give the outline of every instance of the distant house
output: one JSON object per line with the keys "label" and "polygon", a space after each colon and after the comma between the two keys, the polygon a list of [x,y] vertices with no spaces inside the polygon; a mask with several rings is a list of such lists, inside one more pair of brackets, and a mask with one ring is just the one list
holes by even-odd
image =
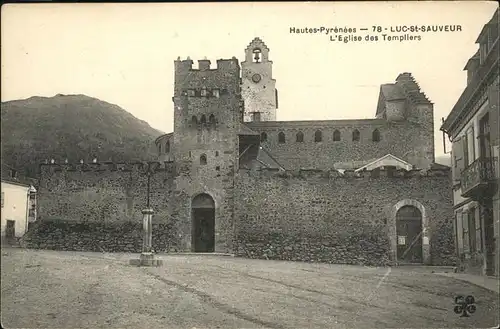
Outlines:
{"label": "distant house", "polygon": [[35,222],[37,217],[36,210],[36,189],[33,185],[33,180],[19,176],[18,171],[6,165],[2,164],[1,195],[1,237],[7,241],[22,237],[28,229],[30,223]]}

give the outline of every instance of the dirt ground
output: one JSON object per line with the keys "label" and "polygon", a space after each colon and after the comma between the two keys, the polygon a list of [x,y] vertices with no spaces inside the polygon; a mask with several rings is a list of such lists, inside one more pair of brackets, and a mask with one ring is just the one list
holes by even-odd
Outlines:
{"label": "dirt ground", "polygon": [[[256,260],[252,260],[221,256],[197,256],[163,255],[163,268],[141,268],[128,265],[129,259],[138,258],[137,254],[119,254],[43,251],[2,248],[1,271],[1,319],[3,328],[257,328],[472,328],[484,328],[498,325],[498,294],[460,281],[430,273],[402,268],[380,268]],[[476,297],[477,312],[470,317],[461,317],[453,312],[454,297],[460,294]]]}

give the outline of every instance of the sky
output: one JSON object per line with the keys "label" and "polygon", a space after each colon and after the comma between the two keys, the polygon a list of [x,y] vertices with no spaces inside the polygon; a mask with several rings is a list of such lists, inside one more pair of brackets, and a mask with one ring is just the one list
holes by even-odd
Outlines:
{"label": "sky", "polygon": [[[411,72],[422,90],[434,104],[436,156],[443,155],[442,134],[439,130],[441,118],[447,116],[466,86],[466,73],[463,69],[467,61],[477,50],[476,39],[484,24],[490,20],[498,4],[494,2],[407,2],[254,3],[213,3],[55,4],[13,4],[1,6],[1,100],[5,101],[40,96],[51,97],[57,94],[83,94],[118,105],[155,128],[170,133],[173,128],[173,97],[174,62],[176,58],[210,59],[214,69],[216,59],[236,57],[244,61],[244,50],[253,38],[260,37],[270,49],[270,58],[273,62],[273,74],[279,94],[278,120],[325,120],[374,118],[381,83],[392,83],[401,72]],[[382,35],[403,35],[389,30],[404,26],[461,25],[461,32],[407,32],[413,36],[420,36],[420,40],[384,41]],[[330,40],[331,34],[335,37],[340,33],[290,33],[290,28],[356,28],[356,37],[377,36],[379,41],[339,42]],[[373,26],[380,26],[383,32],[373,32]]]}

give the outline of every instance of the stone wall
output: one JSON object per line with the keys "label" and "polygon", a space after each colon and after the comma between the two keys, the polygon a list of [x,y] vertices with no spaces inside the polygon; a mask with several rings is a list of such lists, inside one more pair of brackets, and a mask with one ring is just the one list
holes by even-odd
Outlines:
{"label": "stone wall", "polygon": [[[124,239],[117,246],[108,240],[102,245],[111,250],[141,250],[133,243],[139,234],[137,243],[141,243],[142,211],[147,206],[147,183],[148,179],[146,175],[148,164],[140,163],[92,163],[90,164],[47,164],[41,165],[38,193],[39,221],[43,223],[57,221],[69,224],[61,226],[41,226],[43,234],[54,238],[54,248],[65,246],[78,246],[78,239],[82,238],[83,246],[97,246],[106,235],[112,240],[120,239],[123,230],[130,228],[137,227],[138,231],[132,234],[134,238]],[[154,210],[153,223],[165,228],[175,226],[176,220],[170,213],[172,201],[173,172],[174,168],[172,163],[151,163],[153,172],[150,178],[150,205]],[[41,240],[37,238],[33,240],[36,245],[50,245],[44,236]],[[169,240],[169,245],[175,246],[179,241]],[[52,227],[58,229],[52,234],[47,233]],[[80,232],[78,228],[87,228]],[[96,242],[91,242],[93,236]],[[162,251],[167,246],[161,246]]]}
{"label": "stone wall", "polygon": [[258,172],[240,170],[236,181],[235,214],[237,229],[237,254],[245,257],[329,262],[335,263],[382,265],[389,263],[391,258],[391,244],[396,238],[392,215],[393,208],[399,201],[407,199],[416,201],[424,206],[429,226],[431,264],[444,265],[454,264],[454,252],[452,218],[452,196],[449,187],[451,183],[449,171],[409,172],[398,171],[392,172],[380,171],[377,178],[376,171],[361,173],[358,178],[352,171],[342,175],[335,171],[329,172],[317,171],[277,172],[263,170]]}
{"label": "stone wall", "polygon": [[[420,168],[425,168],[434,161],[433,134],[433,128],[432,123],[419,124],[406,121],[395,123],[391,123],[381,119],[365,119],[359,120],[303,121],[277,122],[252,122],[246,124],[252,129],[260,133],[265,132],[268,139],[261,144],[272,153],[278,162],[286,169],[295,170],[300,168],[333,169],[335,163],[341,163],[353,161],[366,161],[379,158],[389,153],[413,164]],[[372,134],[376,128],[380,133],[381,141],[372,141]],[[355,130],[359,130],[360,136],[359,141],[353,141],[352,135]],[[296,135],[300,132],[304,133],[304,142],[296,142]],[[341,141],[333,141],[334,131],[340,131]],[[320,142],[315,142],[315,135],[318,130],[323,134]],[[285,143],[280,143],[278,137],[280,132],[284,133],[286,138]]]}
{"label": "stone wall", "polygon": [[[21,246],[32,249],[42,249],[72,251],[117,252],[123,252],[140,253],[142,250],[142,223],[135,222],[115,222],[111,223],[101,222],[77,222],[70,220],[64,220],[46,219],[46,220],[36,223],[22,239]],[[171,223],[155,223],[153,226],[153,249],[157,252],[165,252],[177,250],[177,243],[175,233]]]}
{"label": "stone wall", "polygon": [[192,235],[191,201],[197,194],[206,193],[212,197],[216,206],[215,213],[215,251],[220,252],[231,252],[233,237],[233,207],[232,202],[234,171],[237,166],[238,150],[238,134],[242,112],[242,105],[240,85],[240,67],[237,58],[223,60],[217,60],[217,69],[209,69],[209,61],[205,60],[198,61],[200,70],[193,70],[191,60],[176,62],[174,97],[174,155],[176,166],[172,214],[178,220],[176,228],[181,238],[184,250],[191,250]]}

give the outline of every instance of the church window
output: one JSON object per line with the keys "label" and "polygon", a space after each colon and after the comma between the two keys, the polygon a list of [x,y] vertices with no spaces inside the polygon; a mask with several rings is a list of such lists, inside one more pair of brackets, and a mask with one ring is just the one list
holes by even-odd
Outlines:
{"label": "church window", "polygon": [[253,62],[256,63],[260,63],[261,61],[261,50],[258,48],[257,48],[253,50],[254,57],[253,58]]}
{"label": "church window", "polygon": [[188,96],[193,97],[195,96],[195,90],[193,89],[189,89],[188,92]]}
{"label": "church window", "polygon": [[201,95],[202,97],[206,97],[208,94],[207,95],[207,90],[206,89],[202,89],[201,91]]}
{"label": "church window", "polygon": [[209,123],[213,125],[217,124],[216,123],[216,122],[214,114],[211,114],[209,117]]}
{"label": "church window", "polygon": [[278,142],[282,144],[284,144],[286,141],[285,134],[282,132],[281,131],[278,135]]}
{"label": "church window", "polygon": [[353,131],[352,136],[352,140],[355,141],[359,141],[360,139],[360,133],[357,129]]}
{"label": "church window", "polygon": [[264,132],[262,132],[261,135],[261,142],[263,142],[267,141],[267,134]]}
{"label": "church window", "polygon": [[296,142],[304,142],[304,136],[303,132],[298,132],[296,135]]}
{"label": "church window", "polygon": [[219,156],[219,152],[217,151],[215,151],[215,155],[216,157]]}
{"label": "church window", "polygon": [[372,141],[377,142],[379,142],[381,139],[380,133],[378,129],[375,129],[372,134]]}
{"label": "church window", "polygon": [[193,125],[197,125],[198,121],[196,116],[194,115],[193,114],[191,121]]}
{"label": "church window", "polygon": [[206,120],[207,122],[206,117],[205,115],[204,115],[202,115],[200,121],[201,124],[206,124]]}
{"label": "church window", "polygon": [[333,141],[340,141],[341,139],[341,135],[339,130],[335,130],[333,134]]}
{"label": "church window", "polygon": [[220,94],[219,95],[219,90],[217,89],[213,89],[212,92],[213,97],[219,98]]}
{"label": "church window", "polygon": [[200,157],[200,165],[206,165],[207,163],[207,158],[205,154],[202,154]]}
{"label": "church window", "polygon": [[170,141],[167,141],[165,145],[165,153],[169,153],[170,151]]}
{"label": "church window", "polygon": [[315,142],[321,142],[322,140],[322,132],[318,130],[315,133]]}
{"label": "church window", "polygon": [[162,146],[160,143],[158,146],[158,150],[159,154],[162,154]]}

